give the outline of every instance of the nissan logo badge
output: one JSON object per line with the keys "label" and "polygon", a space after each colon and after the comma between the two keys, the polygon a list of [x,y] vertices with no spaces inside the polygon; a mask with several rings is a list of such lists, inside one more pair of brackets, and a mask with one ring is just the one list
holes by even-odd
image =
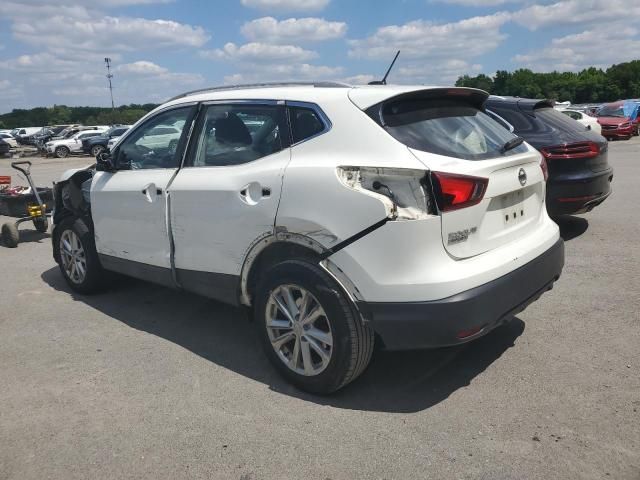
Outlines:
{"label": "nissan logo badge", "polygon": [[525,186],[527,182],[527,175],[524,169],[522,168],[521,167],[518,173],[518,179],[521,185],[521,186]]}

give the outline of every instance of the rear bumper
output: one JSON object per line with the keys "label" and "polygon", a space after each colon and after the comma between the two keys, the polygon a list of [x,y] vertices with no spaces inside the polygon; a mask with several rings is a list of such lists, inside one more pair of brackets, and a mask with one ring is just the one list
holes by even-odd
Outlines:
{"label": "rear bumper", "polygon": [[613,177],[613,169],[609,168],[597,173],[589,172],[583,176],[555,178],[551,177],[547,185],[547,192],[546,196],[547,208],[549,215],[553,216],[567,214],[584,213],[590,211],[605,200],[611,193],[611,184]]}
{"label": "rear bumper", "polygon": [[564,243],[560,238],[554,245],[541,255],[519,268],[495,280],[480,286],[441,300],[422,302],[383,303],[371,302],[357,302],[357,306],[364,318],[370,321],[375,331],[382,339],[386,348],[390,350],[401,350],[440,347],[461,344],[482,336],[523,310],[543,293],[551,288],[560,275],[564,264]]}

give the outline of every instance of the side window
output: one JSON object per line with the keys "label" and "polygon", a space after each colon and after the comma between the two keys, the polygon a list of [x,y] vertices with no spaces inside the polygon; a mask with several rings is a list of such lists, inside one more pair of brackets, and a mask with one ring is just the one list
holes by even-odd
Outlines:
{"label": "side window", "polygon": [[119,170],[136,169],[169,168],[175,168],[179,166],[184,141],[180,142],[188,132],[185,126],[191,117],[195,107],[190,106],[166,111],[158,114],[147,121],[134,132],[118,147],[116,157],[116,165]]}
{"label": "side window", "polygon": [[514,128],[500,116],[489,110],[486,110],[486,113],[494,120],[499,123],[502,127],[511,132],[513,132]]}
{"label": "side window", "polygon": [[519,134],[524,132],[536,131],[535,120],[525,113],[523,113],[506,108],[497,107],[492,105],[491,109],[498,115],[511,125],[513,126],[513,130]]}
{"label": "side window", "polygon": [[283,108],[275,105],[231,104],[227,105],[209,105],[202,119],[202,125],[192,166],[221,166],[236,165],[250,162],[282,150],[285,146],[282,136],[283,114]]}
{"label": "side window", "polygon": [[294,144],[312,137],[320,133],[325,130],[325,125],[314,110],[303,107],[289,107],[289,116],[291,124],[292,136],[292,142]]}

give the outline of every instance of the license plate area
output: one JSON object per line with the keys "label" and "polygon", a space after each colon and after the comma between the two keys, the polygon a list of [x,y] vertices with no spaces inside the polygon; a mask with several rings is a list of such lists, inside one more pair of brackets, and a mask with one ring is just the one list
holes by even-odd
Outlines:
{"label": "license plate area", "polygon": [[502,210],[502,220],[505,227],[512,227],[522,222],[526,219],[525,198],[524,188],[501,196],[500,198]]}

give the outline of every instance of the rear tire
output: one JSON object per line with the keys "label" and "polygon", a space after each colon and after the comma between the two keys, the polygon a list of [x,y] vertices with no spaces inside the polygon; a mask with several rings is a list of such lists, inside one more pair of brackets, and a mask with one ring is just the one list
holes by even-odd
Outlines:
{"label": "rear tire", "polygon": [[18,229],[15,224],[11,223],[6,223],[2,225],[1,234],[2,232],[2,238],[5,245],[10,248],[16,248],[19,242],[19,233]]}
{"label": "rear tire", "polygon": [[287,260],[270,268],[256,288],[254,318],[266,355],[281,375],[301,390],[319,394],[329,394],[343,387],[357,378],[369,364],[374,348],[374,332],[361,318],[350,300],[337,283],[323,270],[314,264],[303,260]]}
{"label": "rear tire", "polygon": [[104,288],[105,272],[101,265],[97,253],[93,233],[81,218],[67,217],[54,229],[54,242],[55,256],[63,276],[71,288],[78,293],[87,294],[96,293]]}

